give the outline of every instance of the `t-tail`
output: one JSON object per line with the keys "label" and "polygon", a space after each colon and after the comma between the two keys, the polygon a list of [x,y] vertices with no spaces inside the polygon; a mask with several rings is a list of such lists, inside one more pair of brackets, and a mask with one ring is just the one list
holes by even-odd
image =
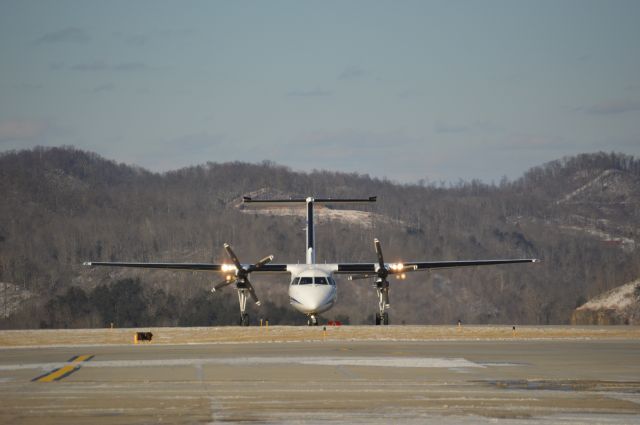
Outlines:
{"label": "t-tail", "polygon": [[356,203],[369,203],[376,202],[376,196],[362,199],[340,199],[307,197],[306,199],[286,199],[264,200],[254,200],[249,197],[243,197],[243,203],[253,206],[267,208],[289,208],[306,206],[307,215],[306,238],[306,264],[315,264],[315,246],[314,211],[314,206],[318,205]]}

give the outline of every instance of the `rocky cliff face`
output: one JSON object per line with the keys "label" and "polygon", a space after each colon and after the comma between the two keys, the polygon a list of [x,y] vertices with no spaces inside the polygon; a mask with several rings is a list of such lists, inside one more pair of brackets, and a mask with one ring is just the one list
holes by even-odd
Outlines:
{"label": "rocky cliff face", "polygon": [[606,292],[589,301],[576,309],[572,314],[571,323],[574,325],[636,325],[640,324],[640,278],[638,280],[631,282]]}

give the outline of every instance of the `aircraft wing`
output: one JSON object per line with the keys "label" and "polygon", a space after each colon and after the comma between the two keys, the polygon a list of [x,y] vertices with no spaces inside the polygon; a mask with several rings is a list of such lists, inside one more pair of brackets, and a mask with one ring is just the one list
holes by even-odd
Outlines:
{"label": "aircraft wing", "polygon": [[440,268],[449,268],[462,267],[477,266],[494,265],[520,263],[533,263],[541,261],[537,259],[495,259],[493,260],[474,260],[452,261],[421,262],[413,262],[403,263],[404,267],[415,267],[415,270],[424,270]]}
{"label": "aircraft wing", "polygon": [[[384,265],[392,274],[441,268],[448,268],[523,263],[540,262],[536,259],[497,259],[495,260],[438,261],[424,262],[388,263]],[[119,267],[153,269],[164,269],[188,271],[202,271],[226,273],[234,271],[234,266],[230,264],[198,263],[120,262],[84,262],[83,265],[93,267],[99,266],[110,267]],[[377,263],[337,263],[333,272],[340,274],[371,274],[376,272]],[[266,264],[257,269],[252,269],[251,273],[282,273],[289,272],[289,264]],[[299,264],[291,265],[299,268]]]}
{"label": "aircraft wing", "polygon": [[[541,261],[537,259],[493,259],[491,260],[474,260],[452,261],[407,262],[399,263],[385,263],[385,267],[389,272],[389,274],[394,274],[434,269],[493,265],[521,263],[533,263]],[[340,274],[367,275],[375,274],[378,263],[339,263],[335,272]]]}
{"label": "aircraft wing", "polygon": [[[139,268],[152,269],[167,269],[187,271],[206,271],[213,272],[228,273],[235,270],[234,266],[229,264],[195,263],[158,263],[136,262],[84,262],[83,265],[92,267],[96,266],[117,267]],[[251,272],[255,273],[278,273],[287,272],[287,264],[266,264]]]}

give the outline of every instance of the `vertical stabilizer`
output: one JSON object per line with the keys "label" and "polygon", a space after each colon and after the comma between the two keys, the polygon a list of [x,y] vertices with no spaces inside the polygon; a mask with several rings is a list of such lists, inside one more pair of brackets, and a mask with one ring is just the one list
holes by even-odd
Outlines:
{"label": "vertical stabilizer", "polygon": [[314,224],[314,219],[313,215],[314,209],[314,199],[311,197],[306,198],[307,214],[306,242],[306,264],[315,264],[315,256],[314,245],[315,241]]}
{"label": "vertical stabilizer", "polygon": [[285,207],[283,208],[301,207],[306,205],[307,211],[306,248],[305,260],[306,264],[315,264],[315,239],[314,216],[314,205],[364,203],[372,203],[377,201],[375,196],[362,199],[342,199],[320,198],[307,197],[306,199],[282,199],[260,200],[255,200],[250,197],[245,196],[242,201],[247,207],[270,208]]}

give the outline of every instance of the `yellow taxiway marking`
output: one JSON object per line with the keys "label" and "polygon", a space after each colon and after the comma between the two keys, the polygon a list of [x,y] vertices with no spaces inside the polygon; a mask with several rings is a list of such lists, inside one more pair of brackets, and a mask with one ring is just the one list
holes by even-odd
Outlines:
{"label": "yellow taxiway marking", "polygon": [[93,355],[82,355],[78,356],[75,356],[70,359],[68,365],[62,367],[35,378],[31,381],[38,382],[48,382],[57,381],[64,378],[72,373],[76,371],[81,367],[81,363],[89,360],[95,356]]}

